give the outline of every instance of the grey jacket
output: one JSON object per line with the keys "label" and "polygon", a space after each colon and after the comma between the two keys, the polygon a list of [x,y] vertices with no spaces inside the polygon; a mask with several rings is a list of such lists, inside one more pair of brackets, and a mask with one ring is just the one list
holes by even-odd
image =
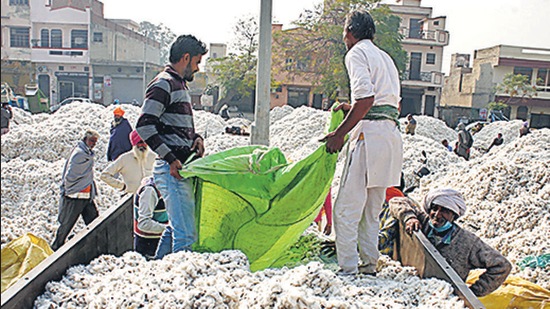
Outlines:
{"label": "grey jacket", "polygon": [[[448,244],[440,244],[436,247],[440,253],[463,280],[466,280],[470,270],[477,269],[485,269],[486,271],[470,288],[475,295],[479,297],[489,294],[498,288],[505,280],[510,272],[512,267],[509,261],[496,250],[485,243],[478,237],[472,233],[463,229],[454,222],[455,228],[451,236],[451,242]],[[396,197],[391,199],[389,205],[391,214],[405,224],[408,219],[413,218],[417,218],[422,225],[422,231],[426,236],[431,228],[428,224],[429,217],[425,212],[416,207],[412,200],[405,197]]]}
{"label": "grey jacket", "polygon": [[92,199],[96,196],[96,186],[93,178],[94,156],[94,152],[86,145],[84,141],[79,141],[77,145],[73,150],[69,158],[65,164],[62,176],[61,191],[62,196],[70,195],[81,191],[90,185],[93,185],[90,194]]}

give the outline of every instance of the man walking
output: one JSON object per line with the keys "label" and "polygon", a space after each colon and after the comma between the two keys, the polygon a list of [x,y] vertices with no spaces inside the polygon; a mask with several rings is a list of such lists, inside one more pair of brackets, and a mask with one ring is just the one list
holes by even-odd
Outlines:
{"label": "man walking", "polygon": [[[200,158],[204,153],[203,138],[195,133],[192,110],[191,99],[187,82],[192,81],[194,73],[198,72],[202,56],[208,52],[205,44],[193,36],[189,35],[180,35],[172,45],[170,50],[169,65],[149,83],[146,92],[141,114],[138,120],[136,128],[139,134],[150,147],[159,157],[154,164],[154,181],[164,199],[170,223],[159,243],[159,248],[171,248],[164,243],[171,238],[173,242],[173,252],[191,250],[191,245],[196,241],[194,212],[195,206],[193,183],[192,179],[183,179],[179,173],[182,166],[195,152]],[[161,258],[168,253],[167,250],[158,250],[156,258]],[[171,237],[167,237],[171,232]]]}
{"label": "man walking", "polygon": [[97,193],[96,185],[93,179],[94,157],[93,149],[98,141],[99,135],[95,130],[87,130],[83,138],[73,150],[69,158],[65,164],[62,175],[61,190],[61,196],[58,219],[60,225],[57,231],[55,239],[51,247],[54,251],[60,248],[64,244],[67,237],[74,226],[79,216],[81,215],[86,225],[90,223],[99,215],[94,200]]}
{"label": "man walking", "polygon": [[132,131],[132,127],[127,119],[123,117],[126,112],[118,105],[113,112],[114,116],[113,121],[111,125],[109,143],[108,142],[107,159],[109,161],[115,161],[120,155],[129,151],[132,149],[132,146],[129,139],[129,135]]}
{"label": "man walking", "polygon": [[[372,18],[366,11],[351,11],[346,17],[343,38],[348,50],[345,60],[350,82],[352,104],[342,104],[336,109],[343,109],[347,114],[344,120],[336,130],[325,136],[327,152],[334,153],[339,151],[343,148],[345,135],[350,132],[346,166],[342,178],[342,184],[334,208],[337,255],[341,275],[353,275],[359,272],[372,275],[376,275],[376,264],[379,256],[378,243],[379,214],[384,201],[386,188],[399,185],[403,157],[402,152],[402,140],[398,125],[400,93],[399,74],[395,64],[389,56],[372,43],[376,27]],[[358,267],[359,255],[362,261],[362,266]],[[359,254],[356,249],[359,241]]]}

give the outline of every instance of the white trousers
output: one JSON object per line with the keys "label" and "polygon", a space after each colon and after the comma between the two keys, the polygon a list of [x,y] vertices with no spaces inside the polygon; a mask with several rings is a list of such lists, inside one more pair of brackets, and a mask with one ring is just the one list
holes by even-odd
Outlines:
{"label": "white trousers", "polygon": [[[347,169],[345,169],[342,178],[343,183],[339,191],[334,208],[334,225],[336,236],[336,244],[338,264],[345,273],[358,273],[359,256],[364,264],[369,264],[374,272],[379,255],[378,246],[379,214],[384,202],[386,187],[373,187],[367,188],[367,153],[364,141],[359,141],[348,155]],[[359,242],[359,255],[356,247]]]}

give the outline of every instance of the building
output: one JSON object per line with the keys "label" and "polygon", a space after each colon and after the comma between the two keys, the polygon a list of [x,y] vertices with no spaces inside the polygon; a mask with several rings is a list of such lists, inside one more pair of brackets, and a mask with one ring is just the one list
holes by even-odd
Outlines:
{"label": "building", "polygon": [[[454,124],[460,116],[474,120],[483,119],[486,114],[488,103],[495,101],[506,101],[510,106],[509,115],[510,119],[519,119],[528,120],[531,126],[536,128],[545,127],[550,127],[550,49],[501,45],[474,51],[472,68],[468,66],[470,55],[453,54],[449,76],[445,78],[445,83],[441,102],[442,116],[447,123]],[[537,89],[536,95],[531,98],[513,98],[509,100],[510,96],[504,93],[496,91],[496,86],[503,82],[505,75],[511,73],[529,76],[530,84]]]}
{"label": "building", "polygon": [[403,36],[402,45],[408,55],[409,61],[407,68],[402,77],[402,104],[401,115],[418,114],[437,116],[437,106],[439,105],[444,78],[442,71],[443,48],[449,44],[449,33],[445,30],[446,16],[432,17],[432,7],[421,7],[421,0],[402,0],[395,4],[387,4],[393,14],[401,18],[400,32]]}
{"label": "building", "polygon": [[52,103],[59,102],[68,97],[87,97],[94,101],[107,105],[117,99],[122,102],[142,101],[146,84],[160,69],[160,44],[138,33],[139,25],[131,20],[109,20],[104,18],[102,2],[94,0],[2,0],[2,82],[9,82],[17,93],[21,93],[25,83],[37,83],[39,87],[50,99]]}

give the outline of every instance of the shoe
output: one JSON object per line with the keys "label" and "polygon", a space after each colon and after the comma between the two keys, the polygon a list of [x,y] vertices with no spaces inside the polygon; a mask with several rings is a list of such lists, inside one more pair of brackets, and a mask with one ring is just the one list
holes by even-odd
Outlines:
{"label": "shoe", "polygon": [[372,276],[376,276],[376,266],[374,265],[368,264],[366,265],[362,265],[358,267],[358,272],[361,274]]}
{"label": "shoe", "polygon": [[336,273],[336,275],[341,276],[354,276],[358,274],[355,272],[347,272],[341,269],[339,269]]}

